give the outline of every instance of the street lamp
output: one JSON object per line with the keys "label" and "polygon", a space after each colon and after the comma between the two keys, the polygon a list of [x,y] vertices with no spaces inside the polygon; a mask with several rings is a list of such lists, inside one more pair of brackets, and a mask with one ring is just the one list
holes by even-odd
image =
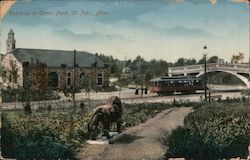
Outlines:
{"label": "street lamp", "polygon": [[204,59],[204,91],[205,101],[207,101],[207,64],[206,59],[207,53],[205,51],[207,48],[206,44],[203,48],[204,50],[204,55],[203,53]]}

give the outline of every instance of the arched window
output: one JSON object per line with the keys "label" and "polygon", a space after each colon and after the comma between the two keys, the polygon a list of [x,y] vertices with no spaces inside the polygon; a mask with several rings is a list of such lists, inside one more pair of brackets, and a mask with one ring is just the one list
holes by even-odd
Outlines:
{"label": "arched window", "polygon": [[97,84],[98,86],[102,86],[103,84],[103,77],[102,73],[99,73],[97,76]]}
{"label": "arched window", "polygon": [[48,86],[51,87],[55,88],[58,87],[58,74],[55,72],[52,72],[48,73]]}

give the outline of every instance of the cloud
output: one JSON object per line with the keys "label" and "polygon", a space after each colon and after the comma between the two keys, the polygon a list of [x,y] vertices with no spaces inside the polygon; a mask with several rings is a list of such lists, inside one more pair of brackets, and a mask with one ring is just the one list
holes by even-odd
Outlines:
{"label": "cloud", "polygon": [[93,32],[89,34],[79,33],[75,33],[71,31],[68,29],[62,29],[58,30],[53,30],[54,33],[61,36],[65,38],[74,39],[72,40],[87,41],[129,41],[126,38],[120,35],[112,33],[108,33],[104,34],[99,32],[93,31]]}
{"label": "cloud", "polygon": [[215,37],[212,34],[205,30],[200,28],[189,28],[182,25],[178,25],[180,26],[176,26],[169,28],[164,29],[161,31],[167,35],[167,36],[184,37],[194,37],[198,38],[202,37],[204,38],[208,38]]}
{"label": "cloud", "polygon": [[232,2],[241,3],[245,3],[249,4],[250,3],[249,0],[231,0]]}

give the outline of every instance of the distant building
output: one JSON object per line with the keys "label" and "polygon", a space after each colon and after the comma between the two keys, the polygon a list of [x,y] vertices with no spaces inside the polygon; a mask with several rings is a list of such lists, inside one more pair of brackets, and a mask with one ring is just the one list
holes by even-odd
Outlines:
{"label": "distant building", "polygon": [[76,88],[81,88],[82,81],[87,77],[90,79],[92,88],[99,89],[108,87],[109,79],[108,66],[104,64],[104,62],[93,54],[84,51],[76,52],[76,56],[75,67],[73,67],[74,57],[74,51],[54,50],[35,49],[21,48],[16,48],[16,42],[13,31],[14,30],[10,29],[6,43],[6,49],[7,53],[1,57],[1,61],[3,65],[10,73],[13,68],[17,68],[17,75],[16,79],[11,73],[7,79],[9,84],[15,84],[21,86],[27,85],[32,86],[32,82],[30,82],[30,71],[33,63],[37,61],[41,62],[46,64],[46,77],[44,77],[46,80],[46,88],[51,89],[58,90],[62,90],[68,88],[73,87],[74,83]]}

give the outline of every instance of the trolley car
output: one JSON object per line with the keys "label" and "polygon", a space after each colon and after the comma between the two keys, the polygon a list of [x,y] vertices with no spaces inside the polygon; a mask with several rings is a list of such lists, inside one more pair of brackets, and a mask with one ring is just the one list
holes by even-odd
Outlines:
{"label": "trolley car", "polygon": [[152,79],[150,81],[150,89],[149,87],[150,92],[160,94],[158,95],[165,94],[173,94],[174,92],[189,93],[195,93],[197,89],[198,90],[203,90],[204,88],[204,86],[201,79],[200,78],[185,76],[175,76],[171,77],[163,77]]}

